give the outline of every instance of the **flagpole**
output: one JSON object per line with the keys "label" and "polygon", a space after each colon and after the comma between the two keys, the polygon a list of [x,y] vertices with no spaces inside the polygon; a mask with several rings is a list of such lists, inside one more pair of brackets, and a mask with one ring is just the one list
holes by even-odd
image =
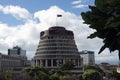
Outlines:
{"label": "flagpole", "polygon": [[56,17],[56,27],[57,25],[57,15]]}
{"label": "flagpole", "polygon": [[57,21],[59,20],[57,19],[58,17],[62,17],[62,15],[61,14],[57,14],[56,18],[56,26],[58,26]]}

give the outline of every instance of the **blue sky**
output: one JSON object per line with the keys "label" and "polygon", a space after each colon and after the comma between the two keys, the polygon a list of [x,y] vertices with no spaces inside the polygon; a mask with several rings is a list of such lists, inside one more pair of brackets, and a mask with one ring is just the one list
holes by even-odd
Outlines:
{"label": "blue sky", "polygon": [[30,0],[0,0],[0,4],[5,5],[15,5],[23,7],[27,9],[31,12],[33,12],[44,9],[47,9],[51,6],[56,5],[61,8],[65,10],[65,11],[69,11],[72,12],[77,13],[77,14],[81,12],[81,10],[84,11],[82,10],[84,9],[79,10],[79,9],[74,10],[76,9],[72,7],[75,6],[71,3],[74,1],[82,1],[77,4],[91,5],[93,5],[94,1],[95,0],[36,0],[38,1]]}
{"label": "blue sky", "polygon": [[[92,5],[93,5],[94,1],[95,0],[36,0],[38,1],[32,0],[0,0],[0,4],[3,6],[11,5],[18,6],[19,6],[26,9],[31,13],[33,14],[34,13],[37,11],[47,9],[52,6],[57,6],[62,9],[66,11],[68,11],[77,15],[81,15],[79,14],[83,11],[87,11],[88,9],[88,7],[86,5]],[[0,12],[1,17],[0,15],[1,22],[4,22],[10,24],[8,25],[12,25],[23,24],[24,22],[14,18],[15,17],[10,16],[9,14],[5,15],[4,14]],[[86,6],[85,7],[77,8],[74,7],[79,5],[84,5]],[[76,1],[79,3],[74,3],[72,2]]]}
{"label": "blue sky", "polygon": [[[74,32],[75,40],[79,51],[86,50],[94,51],[96,56],[95,58],[97,63],[104,62],[108,62],[113,64],[117,64],[118,63],[118,59],[117,52],[116,52],[109,54],[110,53],[108,49],[107,49],[99,55],[97,54],[100,48],[103,44],[102,40],[97,38],[93,39],[87,39],[87,36],[94,32],[94,30],[90,29],[87,24],[83,24],[83,21],[80,14],[81,12],[85,12],[88,11],[88,5],[94,5],[94,0],[0,0],[0,52],[4,53],[2,54],[7,54],[7,50],[8,48],[12,48],[13,46],[17,45],[21,47],[26,50],[27,50],[27,55],[30,60],[34,55],[40,38],[39,37],[39,33],[44,30],[48,29],[49,27],[57,25],[60,26],[64,26],[65,28]],[[61,18],[57,18],[56,16],[57,14],[61,14],[62,16]]]}

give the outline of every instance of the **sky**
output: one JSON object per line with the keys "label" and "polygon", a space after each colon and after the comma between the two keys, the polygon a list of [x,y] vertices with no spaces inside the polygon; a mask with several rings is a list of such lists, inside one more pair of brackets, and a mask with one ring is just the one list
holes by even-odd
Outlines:
{"label": "sky", "polygon": [[[95,53],[95,57],[96,63],[107,62],[113,64],[118,64],[118,52],[116,51],[112,53],[110,53],[108,49],[107,49],[99,55],[97,54],[100,48],[103,44],[101,39],[97,38],[93,39],[87,39],[87,36],[95,31],[89,28],[88,25],[82,23],[84,22],[81,17],[81,12],[85,12],[89,10],[88,5],[94,5],[94,0],[0,0],[0,52],[3,54],[7,54],[7,49],[17,45],[21,47],[27,51],[27,56],[29,59],[33,58],[34,55],[38,45],[39,40],[40,40],[39,36],[41,31],[46,30],[50,27],[55,26],[62,26],[66,28],[68,30],[70,30],[74,32],[75,41],[79,51],[86,50],[94,51]],[[61,17],[57,17],[57,14],[61,14],[63,16]]]}

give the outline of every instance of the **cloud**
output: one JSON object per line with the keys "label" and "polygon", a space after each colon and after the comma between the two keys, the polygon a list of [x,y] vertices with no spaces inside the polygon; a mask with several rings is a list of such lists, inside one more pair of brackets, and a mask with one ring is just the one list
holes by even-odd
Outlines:
{"label": "cloud", "polygon": [[107,62],[111,64],[118,64],[119,62],[118,55],[118,51],[112,52],[114,53],[109,54],[110,52],[108,50],[107,48],[104,52],[98,55],[97,53],[95,58],[97,63],[100,64],[102,62]]}
{"label": "cloud", "polygon": [[87,5],[80,4],[73,7],[74,8],[85,8],[89,6]]}
{"label": "cloud", "polygon": [[71,3],[73,4],[78,4],[82,2],[82,0],[76,0]]}
{"label": "cloud", "polygon": [[[40,36],[40,32],[44,30],[47,30],[49,27],[54,26],[56,25],[65,27],[68,30],[70,30],[74,32],[75,41],[79,50],[80,51],[84,50],[88,50],[95,51],[96,54],[102,45],[102,40],[98,39],[99,38],[91,39],[87,39],[87,36],[95,31],[89,28],[88,29],[88,25],[83,24],[83,20],[82,20],[81,16],[78,16],[73,13],[65,11],[56,6],[51,6],[49,9],[37,11],[33,14],[32,13],[33,17],[30,22],[26,21],[25,24],[24,24],[13,26],[9,26],[9,24],[5,23],[0,23],[0,51],[7,53],[7,49],[10,48],[11,48],[15,45],[21,46],[22,48],[27,50],[27,56],[30,58],[32,58],[34,55],[40,39],[39,36]],[[22,18],[27,19],[32,16],[30,15],[29,14],[32,14],[28,12],[30,11],[26,11],[29,13],[27,16],[29,17],[22,17],[20,18],[24,19]],[[96,60],[100,62],[104,60],[97,58]],[[61,14],[63,16],[61,17],[57,17],[57,14]],[[18,17],[21,15],[16,13],[17,14],[16,17]],[[110,56],[114,58],[116,57],[114,56]],[[104,55],[105,51],[104,53],[103,51],[103,57]],[[117,59],[116,59],[113,61],[117,61]],[[1,11],[1,7],[0,5],[0,9]],[[111,59],[112,60],[107,60],[109,61],[113,60]],[[12,12],[11,15],[13,15]],[[19,5],[18,7],[20,8]],[[14,8],[13,6],[12,8]]]}
{"label": "cloud", "polygon": [[23,8],[22,8],[19,6],[12,6],[14,5],[4,6],[0,5],[0,11],[4,13],[5,14],[9,14],[13,16],[18,19],[22,19],[26,20],[31,19],[31,14],[30,13],[27,9]]}
{"label": "cloud", "polygon": [[72,2],[73,8],[84,8],[88,7],[88,3],[87,5],[86,2],[88,0],[76,0]]}
{"label": "cloud", "polygon": [[[37,25],[33,22],[32,24],[32,22],[28,23],[28,22],[23,25],[18,25],[15,27],[11,27],[5,24],[0,24],[0,53],[1,51],[5,54],[7,54],[7,49],[10,48],[11,48],[16,45],[21,46],[22,48],[27,50],[27,54],[28,56],[31,51],[34,51],[34,53],[31,54],[31,55],[35,53],[35,50],[36,50],[39,39],[39,32],[36,28],[35,26]],[[32,56],[29,56],[30,59]]]}

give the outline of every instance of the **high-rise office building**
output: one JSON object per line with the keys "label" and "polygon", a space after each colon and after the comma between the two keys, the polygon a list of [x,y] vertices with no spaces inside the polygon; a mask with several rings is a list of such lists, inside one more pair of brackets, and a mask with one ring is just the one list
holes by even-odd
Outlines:
{"label": "high-rise office building", "polygon": [[75,45],[74,35],[72,31],[67,30],[63,27],[57,26],[53,26],[55,27],[52,27],[45,31],[42,31],[40,34],[40,39],[37,50],[36,51],[35,55],[33,59],[34,63],[34,66],[42,66],[48,68],[58,68],[62,65],[65,64],[66,61],[72,61],[74,63],[75,67],[80,67],[82,66],[82,62],[83,62],[79,54],[76,44]]}
{"label": "high-rise office building", "polygon": [[21,48],[17,46],[13,47],[12,49],[8,49],[8,55],[13,56],[24,56],[25,58],[26,54],[26,50],[24,50]]}
{"label": "high-rise office building", "polygon": [[93,51],[89,51],[86,50],[79,52],[81,57],[83,58],[83,65],[95,65],[95,59],[94,52]]}

